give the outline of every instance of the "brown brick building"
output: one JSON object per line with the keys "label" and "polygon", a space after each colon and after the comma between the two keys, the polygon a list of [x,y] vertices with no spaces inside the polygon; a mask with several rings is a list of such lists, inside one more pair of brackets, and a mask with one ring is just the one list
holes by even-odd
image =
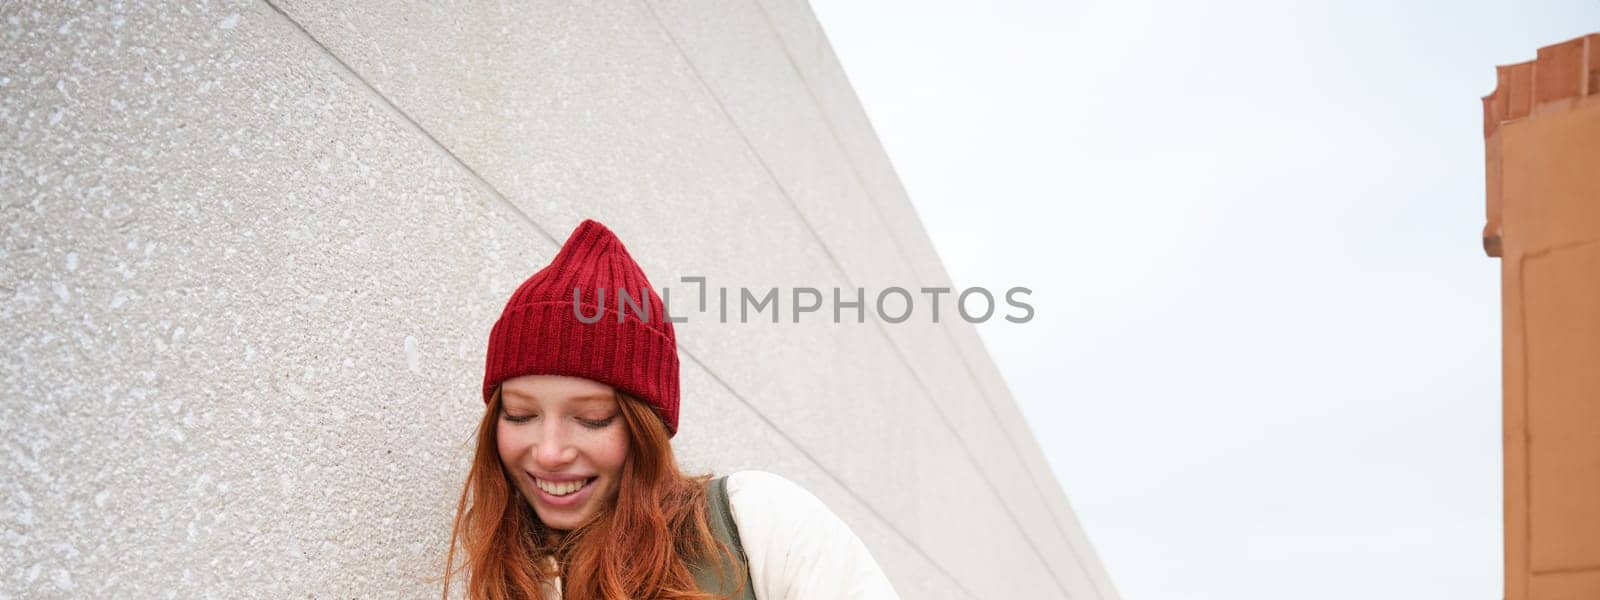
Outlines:
{"label": "brown brick building", "polygon": [[1483,99],[1486,145],[1487,221],[1483,235],[1485,251],[1502,259],[1505,583],[1507,600],[1600,600],[1600,34],[1592,34],[1539,49],[1536,60],[1499,67],[1496,91]]}

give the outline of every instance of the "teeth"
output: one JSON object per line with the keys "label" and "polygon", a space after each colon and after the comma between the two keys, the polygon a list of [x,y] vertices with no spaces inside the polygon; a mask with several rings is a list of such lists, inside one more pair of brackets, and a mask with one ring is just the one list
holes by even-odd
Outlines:
{"label": "teeth", "polygon": [[588,480],[582,480],[558,483],[535,478],[534,480],[537,487],[550,494],[556,496],[564,496],[573,493],[580,489],[586,484]]}

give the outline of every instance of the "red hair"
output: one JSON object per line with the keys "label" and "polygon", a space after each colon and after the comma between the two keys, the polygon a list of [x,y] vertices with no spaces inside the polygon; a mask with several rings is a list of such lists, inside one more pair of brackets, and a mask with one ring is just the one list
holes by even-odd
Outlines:
{"label": "red hair", "polygon": [[[499,457],[496,432],[501,410],[500,389],[495,388],[478,428],[476,450],[459,500],[444,568],[442,598],[449,599],[450,580],[461,570],[467,570],[466,593],[470,600],[546,599],[542,586],[562,576],[562,600],[600,600],[618,598],[657,598],[665,600],[710,600],[716,596],[698,590],[689,564],[716,564],[719,577],[730,577],[726,567],[737,563],[731,550],[713,537],[707,512],[706,484],[711,475],[687,476],[678,468],[664,424],[648,405],[620,391],[616,394],[631,445],[622,470],[617,496],[585,524],[565,534],[546,528],[528,502],[511,482]],[[464,558],[459,568],[454,564],[459,541]]]}

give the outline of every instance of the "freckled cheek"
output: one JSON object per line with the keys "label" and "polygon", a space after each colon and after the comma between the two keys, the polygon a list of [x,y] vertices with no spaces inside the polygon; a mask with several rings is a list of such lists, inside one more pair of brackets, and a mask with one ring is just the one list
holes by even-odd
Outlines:
{"label": "freckled cheek", "polygon": [[503,462],[509,465],[514,463],[525,453],[530,443],[526,435],[510,428],[500,427],[496,434],[498,452]]}
{"label": "freckled cheek", "polygon": [[625,435],[609,438],[596,453],[597,462],[601,463],[600,466],[613,474],[619,474],[628,454],[628,441]]}

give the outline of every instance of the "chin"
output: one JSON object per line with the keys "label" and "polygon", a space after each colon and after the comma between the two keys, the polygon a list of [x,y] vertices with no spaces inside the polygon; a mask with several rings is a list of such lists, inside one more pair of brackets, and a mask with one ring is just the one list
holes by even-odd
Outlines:
{"label": "chin", "polygon": [[553,530],[565,532],[577,528],[582,522],[581,520],[561,518],[553,519],[540,515],[540,520],[548,528]]}
{"label": "chin", "polygon": [[531,506],[541,522],[549,529],[564,531],[570,531],[578,528],[594,518],[598,511],[598,506],[593,499],[589,499],[580,505],[563,509],[557,509],[541,505],[537,502],[532,503]]}

